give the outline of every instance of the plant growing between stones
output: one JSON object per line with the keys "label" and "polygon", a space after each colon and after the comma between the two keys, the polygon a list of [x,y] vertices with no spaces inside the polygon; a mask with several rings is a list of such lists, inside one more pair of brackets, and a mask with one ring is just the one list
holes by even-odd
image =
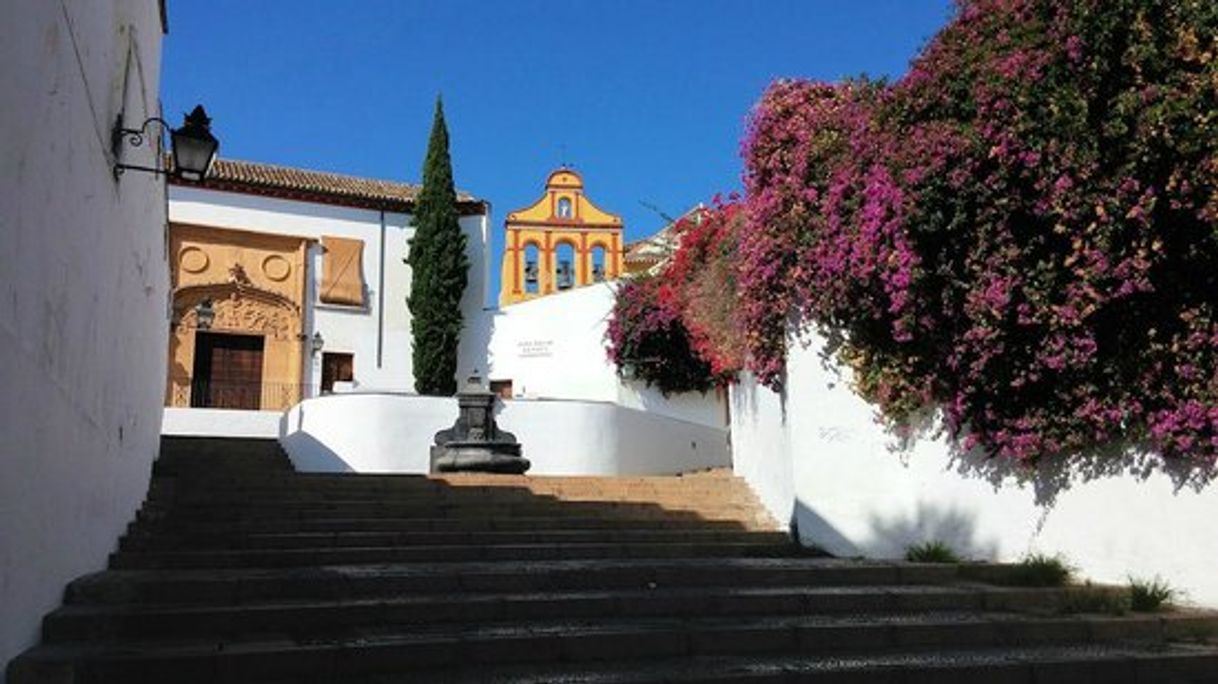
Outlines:
{"label": "plant growing between stones", "polygon": [[1136,612],[1155,612],[1170,606],[1177,597],[1178,592],[1166,581],[1156,576],[1150,579],[1146,579],[1130,577],[1128,590],[1131,609]]}
{"label": "plant growing between stones", "polygon": [[1059,556],[1034,553],[1026,556],[1018,563],[1013,565],[1005,578],[1006,583],[1017,586],[1034,587],[1055,587],[1067,585],[1073,576],[1075,570],[1064,560]]}
{"label": "plant growing between stones", "polygon": [[922,543],[909,546],[906,550],[905,556],[906,560],[913,562],[954,564],[963,561],[950,546],[941,540],[932,540]]}

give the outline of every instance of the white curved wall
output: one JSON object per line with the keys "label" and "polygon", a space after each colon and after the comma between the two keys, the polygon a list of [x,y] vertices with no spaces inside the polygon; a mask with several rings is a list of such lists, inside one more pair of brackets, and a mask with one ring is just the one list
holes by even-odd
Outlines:
{"label": "white curved wall", "polygon": [[1061,553],[1085,575],[1100,582],[1124,583],[1129,575],[1148,577],[1159,574],[1202,604],[1218,606],[1218,537],[1209,528],[1218,515],[1218,484],[1212,471],[1170,471],[1147,457],[1122,452],[1045,465],[1034,471],[1008,467],[975,454],[957,454],[944,437],[927,437],[902,446],[875,421],[873,408],[850,390],[848,371],[827,366],[819,356],[825,341],[812,333],[790,343],[786,399],[746,379],[732,390],[732,428],[734,469],[749,481],[778,520],[794,520],[802,540],[843,556],[899,557],[910,544],[938,538],[975,558],[1016,560],[1029,552]]}
{"label": "white curved wall", "polygon": [[[633,475],[668,474],[730,465],[726,431],[602,402],[570,401],[509,400],[502,403],[497,419],[500,427],[515,433],[532,465],[529,475]],[[307,472],[427,473],[430,467],[429,454],[435,432],[450,427],[457,417],[456,399],[385,393],[354,393],[321,397],[305,401],[286,412],[281,420],[280,439],[297,469]]]}
{"label": "white curved wall", "polygon": [[642,382],[620,380],[606,352],[606,329],[614,301],[616,283],[611,282],[586,286],[507,306],[490,313],[489,379],[512,381],[514,395],[532,398],[613,402],[619,405],[717,428],[727,428],[725,397],[713,391],[704,394],[690,393],[666,396]]}

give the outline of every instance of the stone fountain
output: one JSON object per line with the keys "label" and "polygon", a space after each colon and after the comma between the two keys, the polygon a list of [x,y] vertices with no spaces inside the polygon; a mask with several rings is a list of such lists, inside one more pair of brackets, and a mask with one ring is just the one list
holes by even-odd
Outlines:
{"label": "stone fountain", "polygon": [[457,395],[459,415],[453,427],[437,432],[431,450],[431,473],[463,472],[482,472],[512,474],[524,474],[532,464],[522,456],[522,447],[511,432],[499,429],[494,418],[495,395],[485,388],[476,369]]}

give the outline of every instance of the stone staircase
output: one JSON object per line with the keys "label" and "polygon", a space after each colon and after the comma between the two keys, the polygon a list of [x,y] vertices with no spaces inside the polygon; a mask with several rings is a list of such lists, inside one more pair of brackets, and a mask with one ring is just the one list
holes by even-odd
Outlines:
{"label": "stone staircase", "polygon": [[1218,682],[1218,649],[1209,642],[1218,618],[1204,611],[1118,615],[1067,613],[1071,590],[1002,587],[1003,566],[889,563],[816,557],[791,546],[742,481],[724,472],[668,477],[377,476],[296,474],[275,441],[166,438],[147,501],[105,571],[81,578],[68,586],[64,606],[44,618],[43,642],[10,663],[11,684],[86,682],[799,682],[872,683]]}

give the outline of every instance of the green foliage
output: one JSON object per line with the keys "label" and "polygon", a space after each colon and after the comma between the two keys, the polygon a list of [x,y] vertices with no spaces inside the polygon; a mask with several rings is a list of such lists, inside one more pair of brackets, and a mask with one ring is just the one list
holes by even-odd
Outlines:
{"label": "green foliage", "polygon": [[1137,612],[1155,612],[1170,605],[1177,596],[1178,592],[1165,581],[1158,577],[1149,580],[1130,577],[1129,582],[1129,597],[1131,609]]}
{"label": "green foliage", "polygon": [[961,562],[961,559],[949,545],[939,540],[932,540],[921,544],[912,545],[907,548],[905,556],[906,560],[913,562],[930,563],[939,563],[952,564]]}
{"label": "green foliage", "polygon": [[1030,554],[1013,567],[1007,578],[1008,583],[1016,586],[1035,587],[1053,587],[1067,585],[1074,573],[1073,568],[1060,557],[1041,554]]}
{"label": "green foliage", "polygon": [[416,201],[414,218],[415,232],[406,261],[412,268],[411,292],[407,302],[412,316],[413,352],[413,368],[416,392],[426,395],[448,396],[456,393],[457,349],[463,324],[460,304],[467,282],[468,260],[465,253],[466,237],[460,228],[449,148],[448,133],[443,114],[442,102],[437,98],[434,120],[423,170],[422,187]]}

